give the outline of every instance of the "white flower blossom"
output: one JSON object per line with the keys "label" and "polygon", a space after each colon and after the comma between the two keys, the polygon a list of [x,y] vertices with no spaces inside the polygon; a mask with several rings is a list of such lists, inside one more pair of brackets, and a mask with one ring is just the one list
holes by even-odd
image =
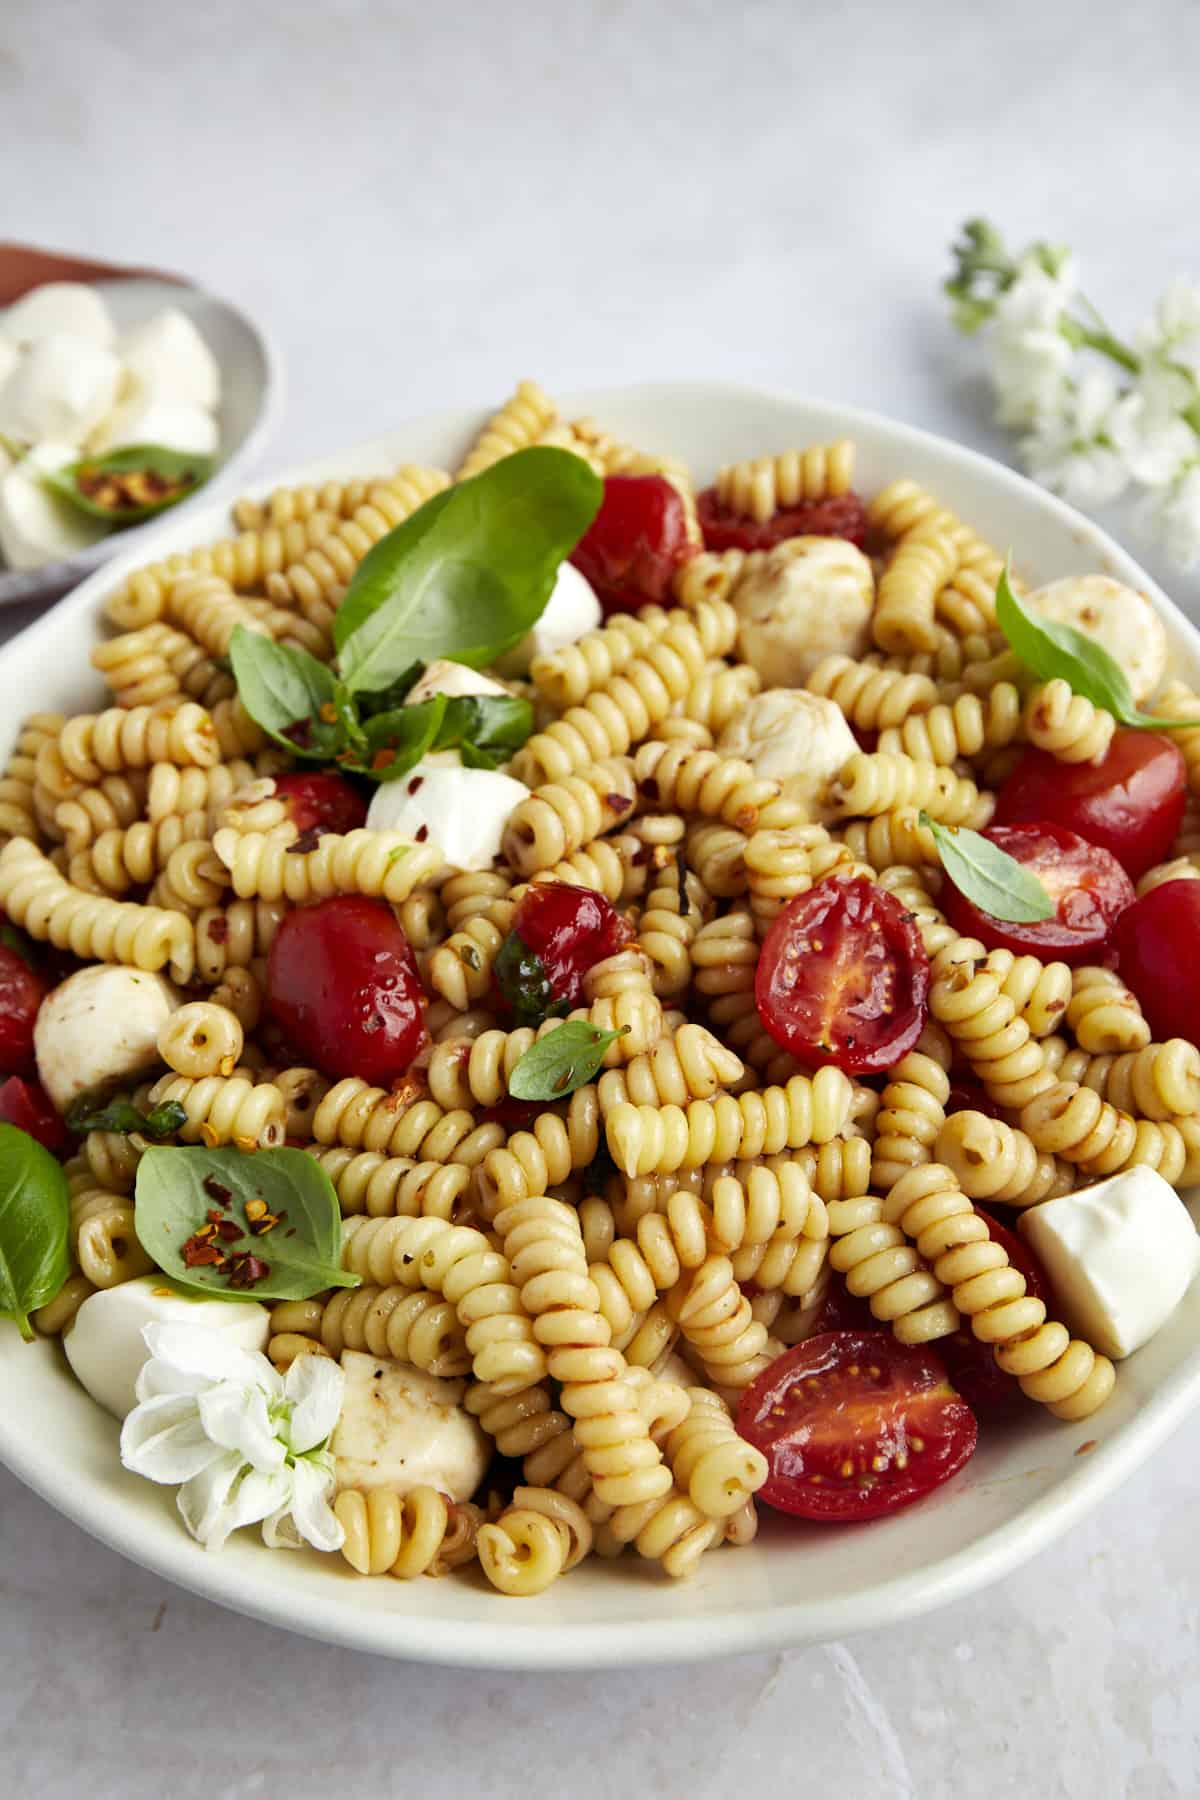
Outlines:
{"label": "white flower blossom", "polygon": [[1121,394],[1115,375],[1102,365],[1089,368],[1069,390],[1060,413],[1041,417],[1020,446],[1031,476],[1075,506],[1085,509],[1103,506],[1118,498],[1128,485],[1129,473],[1122,455],[1114,446],[1109,431]]}
{"label": "white flower blossom", "polygon": [[1184,569],[1200,565],[1200,462],[1194,461],[1169,490],[1159,498],[1143,521],[1154,529],[1163,539],[1168,555]]}
{"label": "white flower blossom", "polygon": [[340,1366],[326,1358],[299,1357],[283,1379],[263,1355],[235,1347],[222,1332],[189,1324],[145,1326],[143,1335],[151,1354],[137,1381],[138,1404],[126,1419],[120,1436],[123,1465],[154,1482],[180,1486],[177,1504],[188,1531],[209,1549],[219,1549],[233,1530],[262,1520],[264,1540],[272,1547],[299,1547],[304,1541],[325,1552],[339,1548],[344,1534],[329,1504],[333,1486],[333,1457],[326,1447],[341,1410],[344,1380]]}
{"label": "white flower blossom", "polygon": [[1114,407],[1108,421],[1107,434],[1114,448],[1121,454],[1133,481],[1154,490],[1172,484],[1197,452],[1197,437],[1180,413],[1196,396],[1191,383],[1177,372],[1153,362],[1147,363]]}
{"label": "white flower blossom", "polygon": [[1135,346],[1142,359],[1174,364],[1195,379],[1200,376],[1200,285],[1176,278],[1168,287],[1159,301],[1152,321],[1136,335]]}
{"label": "white flower blossom", "polygon": [[1027,427],[1060,411],[1069,392],[1069,373],[1073,352],[1061,328],[1074,292],[1074,275],[1069,262],[1055,277],[1031,259],[1020,266],[1016,279],[996,301],[990,337],[993,386],[997,397],[997,421],[1009,427]]}

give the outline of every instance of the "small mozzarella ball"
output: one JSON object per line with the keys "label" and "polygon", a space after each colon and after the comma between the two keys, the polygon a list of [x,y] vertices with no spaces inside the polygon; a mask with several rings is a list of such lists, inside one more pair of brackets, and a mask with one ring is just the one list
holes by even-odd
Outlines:
{"label": "small mozzarella ball", "polygon": [[131,445],[155,445],[194,455],[211,455],[218,447],[218,428],[211,414],[197,407],[159,399],[151,392],[138,388],[97,425],[89,441],[89,450],[96,455]]}
{"label": "small mozzarella ball", "polygon": [[223,1332],[238,1349],[265,1352],[269,1336],[269,1311],[253,1300],[236,1304],[221,1300],[204,1300],[183,1294],[157,1272],[92,1294],[82,1303],[63,1340],[65,1354],[82,1386],[98,1403],[123,1420],[136,1404],[135,1386],[139,1375],[150,1354],[143,1337],[143,1327],[152,1324],[186,1324]]}
{"label": "small mozzarella ball", "polygon": [[104,301],[94,288],[81,283],[57,282],[44,284],[29,292],[0,315],[0,335],[15,343],[32,343],[55,334],[65,333],[103,349],[111,349],[115,336],[115,327]]}
{"label": "small mozzarella ball", "polygon": [[405,776],[379,786],[368,809],[367,824],[371,830],[394,830],[419,842],[436,844],[450,867],[468,872],[489,869],[499,852],[502,834],[514,807],[529,796],[529,788],[504,772],[463,767],[457,752],[443,752],[427,758]]}
{"label": "small mozzarella ball", "polygon": [[220,372],[215,356],[190,318],[178,308],[167,307],[121,335],[117,349],[137,388],[159,402],[212,412],[219,402]]}
{"label": "small mozzarella ball", "polygon": [[116,356],[86,339],[56,332],[22,349],[0,392],[0,434],[24,444],[37,444],[49,439],[79,446],[114,406],[121,379],[121,366]]}
{"label": "small mozzarella ball", "polygon": [[370,1488],[387,1487],[405,1493],[418,1485],[429,1484],[459,1503],[468,1500],[479,1485],[490,1461],[491,1446],[479,1424],[461,1405],[466,1382],[438,1378],[388,1359],[346,1350],[339,1359],[346,1379],[342,1410],[329,1445],[336,1459],[336,1480],[339,1487]]}
{"label": "small mozzarella ball", "polygon": [[1026,596],[1025,606],[1040,616],[1074,628],[1101,645],[1126,673],[1136,703],[1141,704],[1158,688],[1166,673],[1168,648],[1165,628],[1151,601],[1143,594],[1105,575],[1060,578]]}
{"label": "small mozzarella ball", "polygon": [[0,387],[1,389],[15,368],[19,359],[20,354],[17,346],[4,337],[0,335]]}
{"label": "small mozzarella ball", "polygon": [[801,690],[777,688],[756,695],[729,721],[718,740],[718,748],[751,763],[759,776],[780,782],[787,796],[804,804],[812,819],[823,822],[835,815],[825,801],[830,780],[858,750],[858,744],[837,703]]}
{"label": "small mozzarella ball", "polygon": [[118,965],[93,965],[74,973],[44,998],[34,1026],[34,1046],[39,1078],[55,1107],[63,1113],[77,1097],[141,1074],[158,1065],[157,1038],[165,1022],[182,1001],[179,991],[161,975]]}
{"label": "small mozzarella ball", "polygon": [[870,561],[849,541],[828,537],[806,537],[789,540],[766,554],[734,590],[733,602],[740,619],[737,653],[756,669],[768,686],[799,687],[822,659],[835,652],[858,658],[870,648],[870,621],[874,598],[874,579]]}
{"label": "small mozzarella ball", "polygon": [[555,584],[543,612],[533,627],[515,648],[500,658],[496,665],[502,674],[512,677],[526,676],[535,657],[550,655],[578,640],[601,625],[603,618],[602,608],[589,582],[573,565],[564,561],[559,568]]}
{"label": "small mozzarella ball", "polygon": [[495,680],[468,666],[448,659],[437,659],[429,664],[406,697],[405,705],[422,704],[440,693],[452,698],[475,696],[508,696],[508,690]]}
{"label": "small mozzarella ball", "polygon": [[104,522],[74,508],[69,501],[44,486],[43,475],[78,460],[76,447],[49,442],[35,446],[27,455],[16,460],[0,457],[0,558],[12,569],[29,569],[72,556],[108,534]]}

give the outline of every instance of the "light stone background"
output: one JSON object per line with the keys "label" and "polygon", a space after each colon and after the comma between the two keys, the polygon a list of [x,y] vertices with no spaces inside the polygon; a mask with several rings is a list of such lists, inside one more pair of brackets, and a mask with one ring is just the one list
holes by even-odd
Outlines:
{"label": "light stone background", "polygon": [[[985,211],[1015,235],[1067,239],[1084,257],[1089,289],[1119,324],[1132,325],[1170,273],[1197,274],[1199,8],[1186,0],[909,6],[661,3],[395,5],[383,0],[88,4],[86,0],[0,0],[0,233],[180,270],[239,300],[272,328],[288,361],[288,405],[269,457],[278,466],[373,435],[425,410],[495,401],[525,372],[558,387],[702,374],[770,383],[880,409],[1000,454],[971,348],[953,341],[938,294],[947,240],[964,216]],[[257,1795],[610,1796],[839,1793],[848,1800],[1169,1799],[1200,1794],[1200,1716],[1194,1684],[1199,1579],[1192,1473],[1200,1446],[1196,1421],[1079,1531],[997,1588],[896,1632],[800,1652],[659,1672],[552,1678],[456,1675],[333,1651],[215,1610],[102,1550],[0,1471],[0,1793],[124,1800]],[[1194,609],[1200,588],[1152,566]]]}

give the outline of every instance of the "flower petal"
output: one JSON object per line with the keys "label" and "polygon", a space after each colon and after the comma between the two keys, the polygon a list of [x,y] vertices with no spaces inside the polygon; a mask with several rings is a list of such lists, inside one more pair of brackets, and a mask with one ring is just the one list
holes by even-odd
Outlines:
{"label": "flower petal", "polygon": [[231,1341],[229,1334],[219,1329],[187,1323],[145,1325],[142,1335],[153,1357],[170,1364],[182,1374],[191,1374],[214,1382],[233,1381],[259,1388],[273,1399],[283,1392],[282,1380],[266,1357],[258,1352],[244,1350]]}
{"label": "flower petal", "polygon": [[125,1467],[155,1482],[173,1484],[187,1481],[209,1467],[220,1455],[220,1449],[211,1442],[202,1425],[195,1400],[187,1396],[164,1395],[141,1403],[125,1418],[120,1437],[121,1458]]}
{"label": "flower petal", "polygon": [[269,1471],[282,1466],[286,1456],[285,1445],[280,1441],[268,1411],[266,1396],[258,1388],[246,1386],[236,1381],[224,1381],[198,1396],[196,1403],[203,1428],[210,1439],[222,1447],[237,1450],[244,1461],[256,1470]]}
{"label": "flower petal", "polygon": [[340,1365],[324,1357],[307,1355],[295,1358],[285,1379],[285,1397],[292,1407],[288,1436],[291,1449],[295,1455],[303,1455],[327,1440],[339,1420],[346,1379]]}
{"label": "flower petal", "polygon": [[293,1527],[301,1538],[323,1553],[340,1549],[345,1533],[330,1504],[334,1484],[331,1459],[319,1456],[300,1458],[295,1465],[291,1512]]}
{"label": "flower petal", "polygon": [[209,1550],[221,1548],[236,1523],[231,1499],[244,1466],[237,1451],[230,1451],[183,1485],[177,1497],[177,1507],[189,1532]]}

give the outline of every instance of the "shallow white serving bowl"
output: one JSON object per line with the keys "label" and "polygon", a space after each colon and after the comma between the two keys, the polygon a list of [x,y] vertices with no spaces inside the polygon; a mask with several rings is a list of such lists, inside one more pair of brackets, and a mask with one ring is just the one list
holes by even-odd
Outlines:
{"label": "shallow white serving bowl", "polygon": [[[0,1326],[0,1458],[58,1509],[129,1558],[219,1603],[321,1639],[388,1655],[475,1666],[554,1670],[687,1660],[826,1640],[851,1632],[890,1626],[993,1582],[1069,1529],[1152,1453],[1200,1399],[1200,1287],[1198,1283],[1160,1334],[1120,1369],[1116,1395],[1099,1417],[1076,1426],[1061,1425],[1034,1407],[1012,1427],[985,1431],[978,1454],[959,1478],[910,1510],[871,1525],[821,1529],[769,1515],[753,1548],[710,1554],[690,1583],[673,1585],[632,1555],[615,1564],[593,1561],[534,1601],[512,1601],[494,1594],[479,1575],[405,1583],[358,1579],[336,1558],[270,1552],[248,1531],[211,1557],[186,1537],[169,1493],[121,1470],[115,1424],[77,1387],[53,1342],[28,1347]],[[860,446],[859,484],[866,493],[903,474],[926,484],[997,544],[1013,547],[1018,570],[1040,581],[1082,570],[1107,572],[1148,592],[1166,620],[1179,672],[1200,678],[1200,637],[1116,544],[1077,514],[1011,472],[952,444],[868,414],[749,389],[692,382],[581,394],[565,401],[567,414],[594,413],[621,436],[651,449],[678,452],[704,480],[724,461],[850,434]],[[225,533],[225,513],[201,503],[93,578],[0,654],[0,756],[7,753],[24,710],[94,708],[101,690],[86,661],[104,593],[139,562]],[[453,466],[481,420],[454,413],[418,422],[372,444],[275,478],[291,483],[383,469],[408,458]]]}
{"label": "shallow white serving bowl", "polygon": [[[202,289],[145,276],[96,281],[92,284],[103,297],[121,331],[169,305],[186,312],[209,345],[221,370],[221,390],[218,414],[219,441],[215,471],[203,488],[171,510],[172,525],[182,516],[190,518],[219,492],[227,492],[259,452],[277,415],[283,394],[278,351],[261,328],[235,306]],[[145,540],[158,528],[157,520],[110,534],[71,557],[28,570],[9,570],[0,563],[0,606],[52,600],[102,564],[127,552],[141,562]]]}

